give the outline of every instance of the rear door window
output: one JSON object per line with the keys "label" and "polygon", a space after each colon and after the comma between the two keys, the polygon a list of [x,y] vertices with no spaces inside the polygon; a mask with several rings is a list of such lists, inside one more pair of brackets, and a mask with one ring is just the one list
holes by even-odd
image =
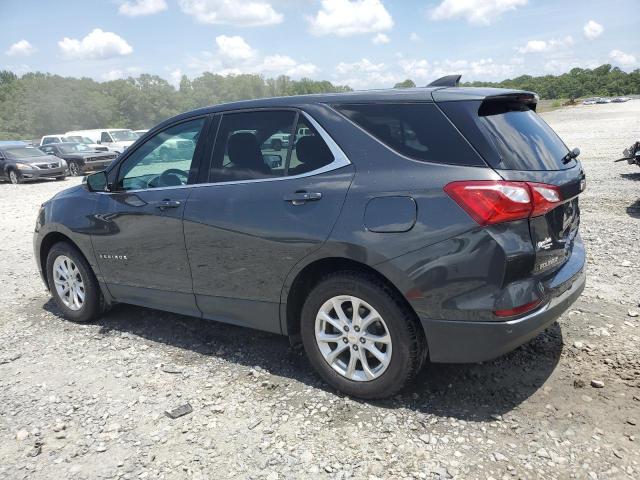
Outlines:
{"label": "rear door window", "polygon": [[251,180],[285,176],[286,163],[291,144],[291,140],[297,112],[291,111],[253,111],[249,112],[226,113],[223,115],[216,139],[209,177],[209,182],[221,182]]}
{"label": "rear door window", "polygon": [[566,162],[562,161],[568,152],[568,148],[548,124],[525,103],[501,99],[502,100],[443,102],[439,104],[443,110],[492,167],[499,169],[536,171],[547,170],[559,170],[573,167],[576,161],[572,160]]}
{"label": "rear door window", "polygon": [[434,103],[368,103],[366,104],[345,104],[335,105],[336,109],[352,121],[389,147],[403,155],[416,160],[439,163],[460,165],[487,166]]}
{"label": "rear door window", "polygon": [[303,115],[300,115],[296,130],[295,138],[292,147],[288,169],[288,176],[304,174],[314,171],[333,163],[334,157],[330,149],[317,131]]}

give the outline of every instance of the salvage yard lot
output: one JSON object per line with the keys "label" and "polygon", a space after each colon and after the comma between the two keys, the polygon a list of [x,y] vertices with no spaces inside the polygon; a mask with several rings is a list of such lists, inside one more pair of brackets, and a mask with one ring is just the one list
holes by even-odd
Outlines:
{"label": "salvage yard lot", "polygon": [[[63,320],[42,285],[32,256],[31,237],[38,206],[56,192],[80,181],[76,179],[20,185],[0,184],[0,262],[0,479],[99,478],[281,478],[640,478],[640,273],[640,168],[612,161],[640,135],[640,99],[625,103],[564,108],[543,115],[570,147],[580,146],[587,175],[587,190],[581,198],[582,232],[588,251],[588,284],[582,298],[552,327],[525,346],[494,361],[471,365],[431,365],[412,386],[391,400],[365,403],[337,395],[318,380],[303,355],[290,349],[284,337],[131,306],[117,306],[95,324],[82,325]],[[177,419],[169,419],[163,412],[189,402],[194,412]]]}

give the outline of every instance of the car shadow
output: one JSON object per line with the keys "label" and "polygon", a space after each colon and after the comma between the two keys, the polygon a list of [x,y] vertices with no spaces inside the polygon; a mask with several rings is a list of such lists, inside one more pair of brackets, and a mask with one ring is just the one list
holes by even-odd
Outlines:
{"label": "car shadow", "polygon": [[626,211],[628,215],[634,218],[640,218],[640,198],[626,208]]}
{"label": "car shadow", "polygon": [[640,181],[640,172],[635,172],[631,173],[621,173],[620,176],[628,180]]}
{"label": "car shadow", "polygon": [[[557,366],[563,347],[561,327],[557,323],[520,348],[493,361],[473,364],[428,364],[411,384],[399,394],[389,399],[366,402],[391,411],[403,408],[434,415],[472,421],[491,421],[517,407],[541,387]],[[294,380],[339,396],[344,396],[325,384],[315,373],[301,350],[291,347],[287,337],[251,329],[128,305],[116,305],[96,322],[102,335],[108,336],[114,332],[127,333],[150,341],[183,349],[185,354],[182,359],[185,363],[202,361],[212,357],[253,368],[258,367],[278,376]],[[54,301],[50,299],[44,305],[45,309],[60,317],[61,313]]]}

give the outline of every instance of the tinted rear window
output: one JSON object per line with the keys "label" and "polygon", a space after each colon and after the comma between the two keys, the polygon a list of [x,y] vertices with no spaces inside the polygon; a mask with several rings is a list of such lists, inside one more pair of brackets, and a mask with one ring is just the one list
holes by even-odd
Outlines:
{"label": "tinted rear window", "polygon": [[575,165],[574,160],[564,164],[563,159],[568,152],[567,147],[553,130],[548,126],[545,121],[525,104],[513,101],[485,101],[473,101],[441,102],[440,106],[458,128],[482,155],[489,164],[497,169],[520,170],[557,170],[569,168]]}
{"label": "tinted rear window", "polygon": [[370,104],[358,104],[336,105],[336,109],[386,145],[405,156],[423,161],[450,164],[480,166],[487,166],[483,161],[437,107],[431,103],[372,103]]}

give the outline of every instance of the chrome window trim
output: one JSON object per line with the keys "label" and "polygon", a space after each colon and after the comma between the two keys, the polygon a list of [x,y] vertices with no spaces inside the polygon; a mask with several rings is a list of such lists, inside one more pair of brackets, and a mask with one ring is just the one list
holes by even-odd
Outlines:
{"label": "chrome window trim", "polygon": [[232,185],[279,181],[309,177],[317,175],[342,168],[351,164],[347,156],[323,127],[310,115],[303,111],[299,113],[304,116],[312,125],[320,135],[327,145],[333,155],[334,159],[331,163],[315,170],[296,175],[257,179],[242,180],[222,182],[216,182],[198,183],[175,186],[160,187],[147,189],[125,190],[110,192],[105,191],[95,193],[108,194],[130,194],[151,191],[161,191],[188,188],[194,188],[221,185]]}

